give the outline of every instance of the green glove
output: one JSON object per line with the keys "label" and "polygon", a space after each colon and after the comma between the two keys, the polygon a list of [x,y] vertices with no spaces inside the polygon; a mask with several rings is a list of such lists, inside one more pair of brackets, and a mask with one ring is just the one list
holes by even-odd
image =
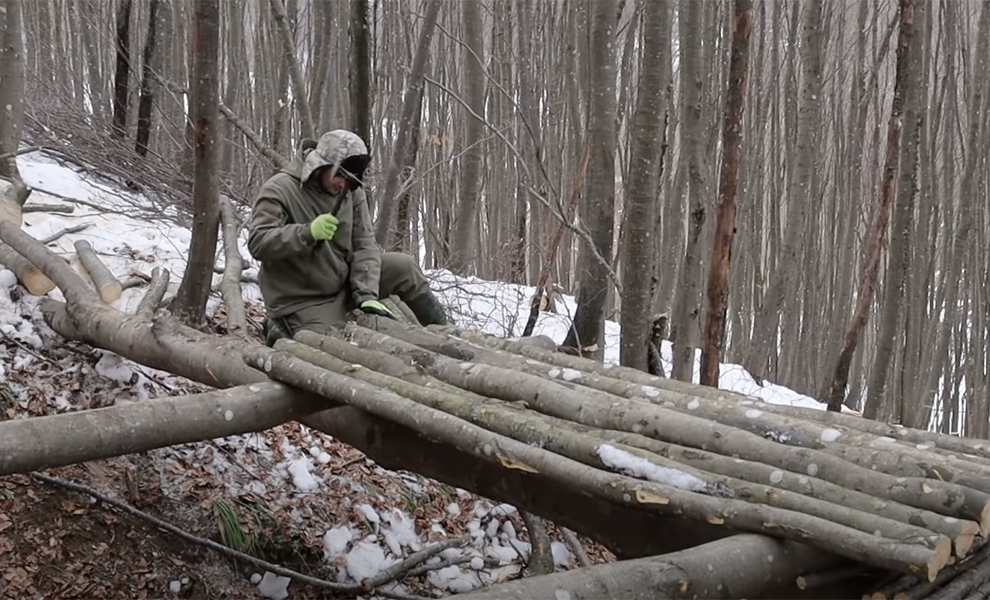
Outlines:
{"label": "green glove", "polygon": [[366,313],[373,314],[394,319],[395,319],[394,314],[383,304],[377,300],[366,300],[360,304],[360,309]]}
{"label": "green glove", "polygon": [[310,230],[313,237],[316,241],[324,240],[328,241],[333,238],[337,229],[339,222],[337,218],[333,215],[328,213],[320,215],[314,219],[310,225]]}

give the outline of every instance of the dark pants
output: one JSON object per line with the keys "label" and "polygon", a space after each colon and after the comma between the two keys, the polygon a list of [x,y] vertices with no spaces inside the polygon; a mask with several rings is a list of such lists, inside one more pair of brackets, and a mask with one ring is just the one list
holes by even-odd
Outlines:
{"label": "dark pants", "polygon": [[[403,253],[383,252],[381,259],[379,298],[384,299],[394,294],[404,301],[415,299],[430,291],[428,280],[411,256]],[[306,308],[275,320],[289,337],[303,329],[325,334],[333,328],[345,322],[348,311],[356,308],[349,290],[328,298],[323,303]]]}

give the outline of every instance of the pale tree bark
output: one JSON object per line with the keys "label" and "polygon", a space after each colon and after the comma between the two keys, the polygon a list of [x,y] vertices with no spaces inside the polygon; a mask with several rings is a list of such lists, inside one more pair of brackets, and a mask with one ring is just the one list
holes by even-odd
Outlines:
{"label": "pale tree bark", "polygon": [[21,141],[24,109],[25,71],[22,18],[23,9],[22,0],[12,0],[5,3],[2,19],[3,27],[0,42],[0,115],[0,154],[5,155],[0,161],[0,176],[13,180],[20,180],[20,174],[17,167],[15,154]]}
{"label": "pale tree bark", "polygon": [[720,203],[717,216],[715,240],[711,260],[707,294],[708,300],[701,358],[700,381],[702,385],[718,387],[719,379],[719,367],[722,360],[728,298],[732,246],[736,225],[736,202],[741,156],[743,117],[748,86],[749,40],[752,28],[753,0],[736,0],[734,4],[734,26],[728,87],[728,98],[725,110],[723,130],[723,151],[720,186]]}
{"label": "pale tree bark", "polygon": [[657,201],[658,165],[662,151],[664,99],[671,41],[667,35],[672,6],[671,2],[658,0],[644,5],[643,28],[644,51],[639,79],[635,113],[632,118],[632,133],[630,153],[630,171],[624,211],[625,233],[621,249],[623,293],[621,300],[621,315],[620,364],[648,371],[648,347],[651,329],[651,280],[643,274],[651,272],[655,259],[654,223]]}
{"label": "pale tree bark", "polygon": [[594,82],[589,91],[588,116],[589,145],[590,151],[588,181],[579,213],[581,225],[589,231],[593,245],[582,239],[579,263],[579,288],[576,314],[563,345],[578,349],[579,353],[602,357],[604,350],[604,311],[610,282],[607,263],[612,255],[615,191],[614,161],[616,140],[615,105],[615,76],[616,72],[614,38],[615,22],[615,6],[609,2],[587,0],[586,7],[590,32],[588,48],[589,82]]}
{"label": "pale tree bark", "polygon": [[410,130],[414,120],[421,119],[418,110],[420,106],[419,96],[422,94],[431,44],[440,10],[442,0],[429,0],[422,23],[411,68],[407,78],[403,97],[401,114],[381,196],[379,200],[380,208],[375,230],[376,238],[379,244],[387,248],[392,246],[392,214],[397,195],[402,167],[406,164],[405,158],[410,152],[409,144]]}
{"label": "pale tree bark", "polygon": [[880,202],[876,216],[867,241],[867,255],[862,272],[856,305],[843,338],[843,345],[829,386],[828,411],[840,411],[845,398],[850,365],[863,328],[866,322],[873,295],[876,277],[887,227],[894,198],[900,155],[899,149],[906,90],[912,67],[909,52],[913,32],[915,0],[899,0],[899,29],[892,109],[888,125],[888,132]]}
{"label": "pale tree bark", "polygon": [[786,201],[787,217],[780,257],[772,273],[769,286],[763,298],[759,313],[754,321],[753,336],[743,364],[752,375],[760,380],[766,373],[772,346],[776,338],[781,311],[789,292],[795,290],[800,276],[798,269],[806,213],[816,197],[816,190],[811,189],[816,155],[819,149],[821,113],[824,42],[822,31],[824,0],[813,0],[802,7],[806,11],[801,27],[800,53],[803,72],[796,129],[797,149],[796,164],[791,178]]}
{"label": "pale tree bark", "polygon": [[136,152],[144,157],[148,152],[152,126],[152,110],[155,94],[159,86],[158,81],[158,73],[161,69],[159,38],[163,21],[159,15],[160,0],[150,0],[149,7],[148,28],[142,60],[142,71],[136,140]]}
{"label": "pale tree bark", "polygon": [[694,2],[679,5],[680,48],[682,57],[680,110],[682,117],[683,144],[687,173],[688,230],[671,319],[671,336],[673,340],[673,359],[671,378],[689,382],[693,379],[694,351],[700,308],[697,303],[700,269],[699,245],[706,214],[705,198],[706,186],[705,134],[704,111],[702,93],[707,76],[703,58],[702,40],[706,37],[703,31],[704,12],[702,4]]}
{"label": "pale tree bark", "polygon": [[132,10],[132,0],[118,0],[116,16],[116,66],[114,82],[114,93],[112,131],[115,137],[122,140],[125,136],[126,131],[129,102],[130,54],[130,22]]}
{"label": "pale tree bark", "polygon": [[467,105],[464,118],[465,128],[464,150],[460,160],[460,192],[456,210],[452,235],[449,267],[452,272],[461,276],[472,274],[477,244],[484,150],[482,143],[485,124],[477,117],[485,115],[485,89],[484,40],[482,21],[481,0],[461,0],[460,4],[464,26],[465,46],[462,50],[464,70],[461,86]]}
{"label": "pale tree bark", "polygon": [[908,60],[912,63],[905,86],[908,97],[905,102],[904,122],[907,126],[901,150],[901,164],[895,202],[888,261],[885,278],[880,330],[863,414],[865,418],[876,419],[886,398],[888,378],[900,321],[904,287],[911,253],[910,242],[918,186],[919,146],[926,115],[927,86],[923,85],[925,41],[922,36],[930,4],[930,0],[920,0],[916,6],[914,27],[916,33],[911,39]]}
{"label": "pale tree bark", "polygon": [[270,4],[276,23],[281,43],[284,59],[288,69],[290,79],[293,89],[293,98],[300,116],[300,127],[302,131],[302,137],[313,137],[316,133],[315,126],[300,62],[297,56],[293,31],[290,22],[290,17],[287,13],[285,4],[280,0],[270,0]]}
{"label": "pale tree bark", "polygon": [[210,292],[218,238],[219,220],[219,154],[217,145],[219,121],[218,104],[219,0],[200,0],[195,6],[193,29],[194,62],[193,66],[192,111],[195,153],[193,191],[194,213],[189,259],[172,308],[175,314],[189,325],[200,326],[205,320],[206,303]]}

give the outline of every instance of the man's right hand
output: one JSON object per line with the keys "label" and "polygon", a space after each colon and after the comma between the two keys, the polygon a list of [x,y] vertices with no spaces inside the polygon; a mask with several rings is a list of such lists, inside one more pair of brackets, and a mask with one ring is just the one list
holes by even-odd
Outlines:
{"label": "man's right hand", "polygon": [[339,223],[337,218],[333,215],[328,213],[320,215],[313,220],[310,226],[311,233],[314,239],[318,241],[328,241],[333,238],[337,229]]}

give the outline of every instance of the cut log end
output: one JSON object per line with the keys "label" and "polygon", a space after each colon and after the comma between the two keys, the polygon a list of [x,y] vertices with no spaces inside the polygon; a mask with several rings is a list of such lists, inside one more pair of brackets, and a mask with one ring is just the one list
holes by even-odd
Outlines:
{"label": "cut log end", "polygon": [[0,222],[4,222],[8,221],[13,223],[19,228],[22,224],[22,211],[20,206],[15,203],[0,200]]}
{"label": "cut log end", "polygon": [[102,285],[99,290],[99,294],[104,302],[111,304],[121,297],[123,289],[122,283],[118,280],[114,279],[113,281],[107,282]]}
{"label": "cut log end", "polygon": [[21,275],[22,284],[32,295],[39,296],[43,296],[54,290],[56,286],[52,280],[45,275],[41,270],[36,267],[31,267]]}
{"label": "cut log end", "polygon": [[926,566],[928,581],[930,582],[934,581],[939,572],[947,565],[952,556],[952,542],[946,537],[942,536],[936,543],[931,556]]}
{"label": "cut log end", "polygon": [[980,521],[979,523],[981,536],[986,537],[990,531],[990,501],[986,504],[985,504],[980,514]]}
{"label": "cut log end", "polygon": [[961,532],[954,538],[953,543],[956,556],[962,558],[968,555],[974,544],[976,536],[980,534],[980,528],[975,522],[968,522],[961,528]]}

